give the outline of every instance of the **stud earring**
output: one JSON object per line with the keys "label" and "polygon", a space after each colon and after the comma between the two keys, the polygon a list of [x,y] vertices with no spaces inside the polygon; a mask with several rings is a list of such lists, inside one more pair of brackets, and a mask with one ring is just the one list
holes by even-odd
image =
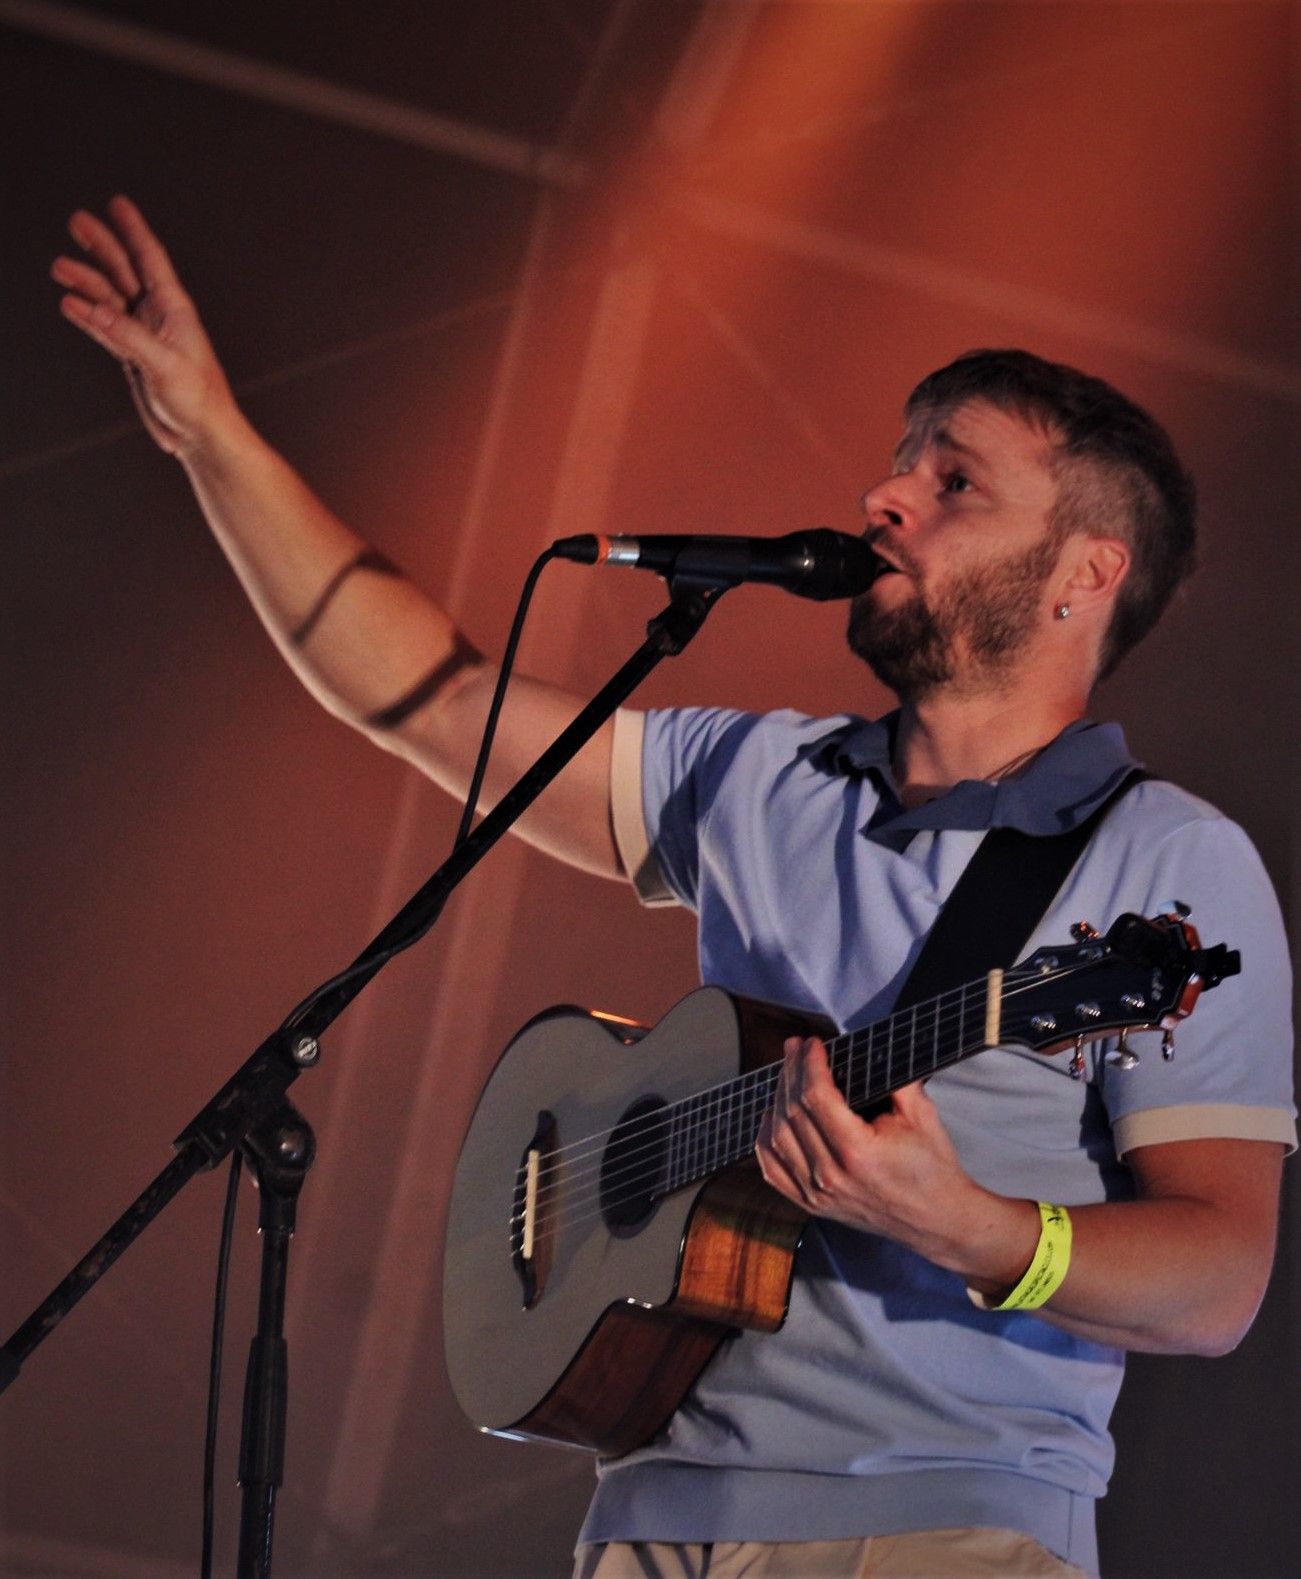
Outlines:
{"label": "stud earring", "polygon": [[1070,614],[1071,610],[1069,604],[1062,603],[1057,605],[1054,611],[1055,618],[1059,620],[1065,620]]}

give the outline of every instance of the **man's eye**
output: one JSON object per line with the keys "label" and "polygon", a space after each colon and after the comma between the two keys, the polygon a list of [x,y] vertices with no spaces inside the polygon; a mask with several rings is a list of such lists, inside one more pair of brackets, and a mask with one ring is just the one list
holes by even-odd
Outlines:
{"label": "man's eye", "polygon": [[961,493],[969,490],[972,485],[969,478],[959,472],[952,472],[945,475],[942,479],[942,491],[948,493]]}

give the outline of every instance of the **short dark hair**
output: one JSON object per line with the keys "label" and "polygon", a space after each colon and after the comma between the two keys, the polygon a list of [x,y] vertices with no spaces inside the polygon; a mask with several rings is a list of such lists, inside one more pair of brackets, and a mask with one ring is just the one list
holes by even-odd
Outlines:
{"label": "short dark hair", "polygon": [[1059,495],[1048,523],[1056,536],[1116,534],[1127,542],[1133,559],[1101,647],[1098,679],[1108,676],[1123,656],[1156,624],[1178,586],[1195,568],[1196,487],[1163,427],[1147,412],[1103,380],[1016,348],[972,350],[924,378],[909,395],[904,412],[909,420],[980,399],[1044,428],[1053,444]]}

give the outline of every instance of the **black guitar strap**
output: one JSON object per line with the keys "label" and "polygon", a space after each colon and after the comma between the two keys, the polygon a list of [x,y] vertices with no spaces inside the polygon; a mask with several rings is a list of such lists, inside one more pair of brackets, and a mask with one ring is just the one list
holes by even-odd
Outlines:
{"label": "black guitar strap", "polygon": [[988,832],[951,892],[914,963],[894,1007],[894,1013],[999,968],[1013,967],[1081,853],[1108,812],[1131,788],[1152,775],[1135,767],[1085,820],[1072,829],[1057,835],[1033,836],[1008,827]]}

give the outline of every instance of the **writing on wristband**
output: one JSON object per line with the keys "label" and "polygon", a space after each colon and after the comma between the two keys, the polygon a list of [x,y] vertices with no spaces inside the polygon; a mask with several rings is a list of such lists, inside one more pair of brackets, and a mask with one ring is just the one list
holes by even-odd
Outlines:
{"label": "writing on wristband", "polygon": [[1072,1227],[1069,1213],[1065,1207],[1039,1201],[1040,1234],[1035,1253],[1024,1276],[1001,1302],[994,1302],[969,1289],[971,1299],[983,1309],[1001,1311],[1024,1311],[1036,1309],[1045,1304],[1059,1288],[1066,1275],[1070,1261],[1072,1241]]}

